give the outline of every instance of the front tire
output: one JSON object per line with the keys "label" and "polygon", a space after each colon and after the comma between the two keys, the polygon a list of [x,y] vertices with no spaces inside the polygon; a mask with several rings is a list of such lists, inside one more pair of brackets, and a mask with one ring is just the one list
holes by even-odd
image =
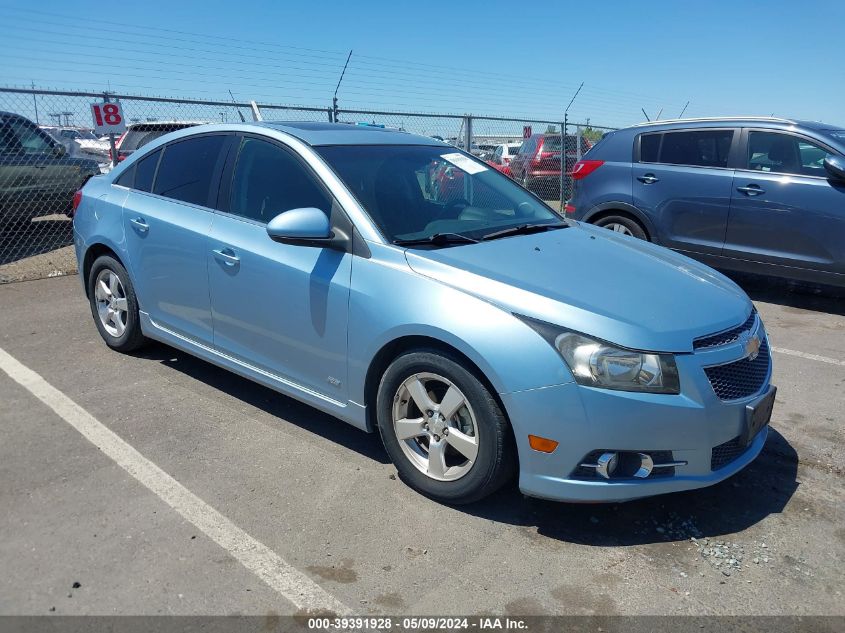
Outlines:
{"label": "front tire", "polygon": [[141,348],[147,341],[141,331],[138,304],[131,280],[122,264],[112,256],[104,255],[97,258],[92,265],[88,278],[88,292],[90,305],[95,324],[101,336],[107,345],[114,350],[126,353]]}
{"label": "front tire", "polygon": [[377,397],[377,416],[379,431],[386,449],[403,480],[416,490],[429,497],[449,504],[464,504],[474,502],[496,491],[511,477],[515,469],[515,452],[508,423],[496,400],[484,384],[459,359],[435,350],[419,350],[406,353],[394,360],[383,375]]}
{"label": "front tire", "polygon": [[600,218],[595,224],[600,227],[637,238],[642,240],[649,241],[644,228],[639,222],[625,215],[612,215]]}

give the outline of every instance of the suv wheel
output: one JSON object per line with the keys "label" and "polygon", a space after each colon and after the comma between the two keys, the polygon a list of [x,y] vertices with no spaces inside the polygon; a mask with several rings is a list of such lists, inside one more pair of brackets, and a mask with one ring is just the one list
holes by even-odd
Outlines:
{"label": "suv wheel", "polygon": [[644,229],[639,222],[627,216],[617,215],[603,217],[595,222],[597,226],[640,239],[648,241],[648,238]]}
{"label": "suv wheel", "polygon": [[515,456],[507,421],[498,404],[484,384],[459,361],[434,350],[421,350],[404,354],[393,361],[382,378],[377,397],[377,416],[379,430],[386,449],[403,480],[422,494],[447,503],[460,504],[473,502],[490,494],[503,485],[514,472]]}

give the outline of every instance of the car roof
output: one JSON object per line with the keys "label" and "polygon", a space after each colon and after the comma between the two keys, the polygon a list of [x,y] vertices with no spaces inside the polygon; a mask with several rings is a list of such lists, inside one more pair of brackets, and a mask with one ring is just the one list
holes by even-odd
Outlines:
{"label": "car roof", "polygon": [[710,127],[716,125],[738,126],[747,127],[755,126],[776,127],[782,126],[797,127],[814,130],[822,130],[837,129],[839,126],[832,125],[817,121],[812,121],[775,117],[745,116],[737,116],[733,117],[710,117],[660,120],[640,123],[630,127],[639,129],[650,128],[663,128],[668,129],[680,127]]}
{"label": "car roof", "polygon": [[427,136],[413,134],[396,129],[365,124],[319,122],[280,121],[276,122],[262,122],[251,124],[243,124],[266,127],[286,133],[312,146],[339,145],[415,145],[450,146],[446,143]]}

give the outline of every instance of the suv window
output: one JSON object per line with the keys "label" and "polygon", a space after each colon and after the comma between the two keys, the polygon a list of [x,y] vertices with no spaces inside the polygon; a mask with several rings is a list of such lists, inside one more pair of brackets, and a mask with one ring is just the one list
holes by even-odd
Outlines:
{"label": "suv window", "polygon": [[790,134],[780,133],[751,131],[749,135],[748,148],[748,168],[757,171],[824,177],[826,173],[823,162],[828,153],[825,149],[809,141]]}
{"label": "suv window", "polygon": [[45,154],[52,150],[53,145],[48,139],[45,133],[41,132],[36,126],[23,119],[17,118],[10,118],[5,121],[9,131],[3,134],[10,137],[3,140],[3,144],[8,151],[30,155]]}
{"label": "suv window", "polygon": [[159,165],[152,193],[197,205],[208,206],[209,193],[215,170],[226,137],[222,135],[212,135],[191,138],[175,142],[165,146]]}
{"label": "suv window", "polygon": [[693,131],[666,132],[641,135],[640,142],[640,162],[650,162],[666,164],[711,167],[727,167],[730,149],[734,134],[734,130],[697,130]]}
{"label": "suv window", "polygon": [[253,138],[246,137],[242,141],[232,179],[228,213],[265,223],[279,214],[296,208],[315,207],[330,215],[332,205],[329,196],[315,178],[295,155],[273,143]]}

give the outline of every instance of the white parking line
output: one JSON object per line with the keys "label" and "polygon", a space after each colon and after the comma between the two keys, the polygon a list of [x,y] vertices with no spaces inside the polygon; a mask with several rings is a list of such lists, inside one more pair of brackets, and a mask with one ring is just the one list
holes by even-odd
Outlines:
{"label": "white parking line", "polygon": [[803,352],[794,350],[776,347],[771,347],[772,351],[783,354],[826,363],[841,366],[845,366],[845,361],[839,360],[832,358]]}
{"label": "white parking line", "polygon": [[234,557],[245,567],[299,609],[311,612],[333,612],[337,614],[350,614],[350,609],[265,545],[251,536],[190,491],[127,443],[72,400],[37,374],[0,348],[0,369],[45,404],[127,472]]}

